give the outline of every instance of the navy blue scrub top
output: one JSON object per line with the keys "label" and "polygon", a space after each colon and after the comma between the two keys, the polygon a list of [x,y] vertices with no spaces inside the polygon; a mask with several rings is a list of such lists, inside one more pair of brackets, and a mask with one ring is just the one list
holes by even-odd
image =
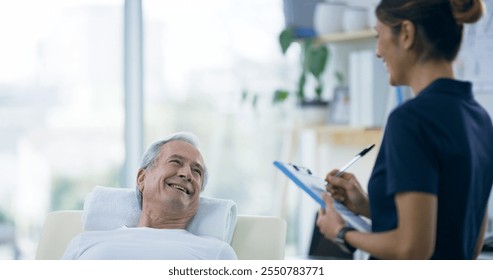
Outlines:
{"label": "navy blue scrub top", "polygon": [[471,83],[447,79],[437,79],[423,90],[413,99],[396,108],[389,116],[381,146],[368,186],[373,232],[380,232],[396,229],[398,222],[394,194],[401,192],[423,192],[436,195],[438,199],[436,246],[432,259],[470,259],[474,257],[474,252],[493,182],[493,126],[489,115],[473,98]]}

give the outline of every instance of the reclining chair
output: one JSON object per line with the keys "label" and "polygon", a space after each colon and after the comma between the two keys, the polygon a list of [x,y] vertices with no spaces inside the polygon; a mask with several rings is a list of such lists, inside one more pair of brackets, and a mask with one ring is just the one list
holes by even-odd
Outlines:
{"label": "reclining chair", "polygon": [[[276,217],[235,215],[236,221],[230,244],[235,251],[239,260],[254,260],[283,259],[286,236],[286,222],[282,219]],[[84,230],[83,210],[76,211],[56,211],[48,214],[44,224],[35,259],[44,260],[52,260],[61,258],[67,246],[71,239]],[[87,203],[87,198],[86,200],[85,209]]]}

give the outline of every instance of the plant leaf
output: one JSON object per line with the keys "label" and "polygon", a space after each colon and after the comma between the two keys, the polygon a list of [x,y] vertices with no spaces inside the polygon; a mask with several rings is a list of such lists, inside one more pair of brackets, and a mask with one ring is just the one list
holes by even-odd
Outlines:
{"label": "plant leaf", "polygon": [[306,81],[306,76],[304,72],[302,72],[299,79],[298,84],[297,92],[296,95],[299,100],[303,100],[305,96],[304,91],[304,89]]}
{"label": "plant leaf", "polygon": [[308,68],[310,72],[311,73],[318,79],[325,69],[329,56],[329,52],[328,48],[324,45],[319,45],[319,46],[310,48],[308,58],[309,59],[308,64]]}
{"label": "plant leaf", "polygon": [[246,101],[249,95],[247,90],[243,90],[242,93],[241,97],[241,101],[244,102]]}
{"label": "plant leaf", "polygon": [[281,32],[279,36],[279,41],[282,51],[283,55],[285,54],[289,47],[295,40],[295,33],[293,28],[289,27],[288,27]]}
{"label": "plant leaf", "polygon": [[273,104],[280,103],[287,99],[289,95],[289,92],[287,90],[279,89],[274,92],[274,94],[272,102]]}
{"label": "plant leaf", "polygon": [[258,94],[254,94],[252,101],[252,106],[255,110],[256,109],[258,101],[258,96],[259,98]]}

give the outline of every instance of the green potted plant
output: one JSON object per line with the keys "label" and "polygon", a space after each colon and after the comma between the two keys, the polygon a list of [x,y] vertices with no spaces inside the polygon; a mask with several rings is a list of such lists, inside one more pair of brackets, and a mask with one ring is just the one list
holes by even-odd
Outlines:
{"label": "green potted plant", "polygon": [[[299,107],[308,109],[315,108],[320,111],[327,113],[329,102],[323,99],[324,85],[322,77],[330,57],[329,48],[324,44],[318,44],[313,37],[300,39],[296,38],[294,28],[288,27],[279,34],[279,41],[282,52],[284,56],[293,43],[299,43],[301,48],[300,63],[300,75],[294,92],[284,89],[279,89],[274,92],[273,103],[279,103],[284,101],[291,95],[295,95]],[[315,98],[313,99],[308,99],[306,93],[306,81],[309,76],[312,76],[315,80],[315,88],[313,89]]]}

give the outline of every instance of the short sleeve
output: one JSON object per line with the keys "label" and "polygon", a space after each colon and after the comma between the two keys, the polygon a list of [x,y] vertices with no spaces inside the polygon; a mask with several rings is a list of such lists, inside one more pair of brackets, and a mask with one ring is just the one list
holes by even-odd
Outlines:
{"label": "short sleeve", "polygon": [[438,181],[439,167],[432,141],[429,137],[434,134],[429,129],[417,115],[417,113],[412,111],[407,108],[402,108],[402,110],[397,109],[390,115],[386,129],[386,133],[387,143],[385,147],[386,165],[387,171],[387,194],[410,191],[425,192],[434,194],[438,194]]}

